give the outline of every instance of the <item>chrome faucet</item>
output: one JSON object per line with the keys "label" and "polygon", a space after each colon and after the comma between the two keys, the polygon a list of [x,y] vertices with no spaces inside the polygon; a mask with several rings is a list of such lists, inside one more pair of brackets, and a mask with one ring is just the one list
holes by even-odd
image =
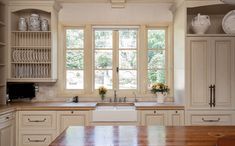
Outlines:
{"label": "chrome faucet", "polygon": [[117,102],[117,92],[118,91],[114,90],[114,102]]}
{"label": "chrome faucet", "polygon": [[134,98],[135,98],[135,102],[138,102],[137,97],[135,92],[133,92]]}

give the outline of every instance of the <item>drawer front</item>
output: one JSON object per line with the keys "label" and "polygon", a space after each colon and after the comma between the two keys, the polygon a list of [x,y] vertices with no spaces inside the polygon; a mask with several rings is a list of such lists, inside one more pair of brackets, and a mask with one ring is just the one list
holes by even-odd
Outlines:
{"label": "drawer front", "polygon": [[11,112],[12,113],[8,113],[0,116],[0,123],[8,122],[9,121],[15,118],[15,113]]}
{"label": "drawer front", "polygon": [[20,124],[20,128],[23,129],[55,129],[56,127],[56,114],[55,112],[47,111],[41,111],[27,112],[23,111],[25,112],[20,112],[19,115],[20,121],[19,119]]}
{"label": "drawer front", "polygon": [[227,114],[225,115],[191,115],[191,124],[194,125],[232,125],[232,115]]}
{"label": "drawer front", "polygon": [[21,133],[19,138],[20,146],[47,146],[53,141],[54,137],[55,136],[51,133],[42,133],[40,134],[36,133],[38,134],[30,133]]}

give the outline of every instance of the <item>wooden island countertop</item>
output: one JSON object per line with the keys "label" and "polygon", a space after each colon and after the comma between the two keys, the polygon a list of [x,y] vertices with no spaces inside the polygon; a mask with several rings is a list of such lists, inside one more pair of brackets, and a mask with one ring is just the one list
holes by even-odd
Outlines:
{"label": "wooden island countertop", "polygon": [[235,136],[235,126],[188,126],[176,127],[172,126],[167,127],[161,126],[72,126],[68,128],[52,142],[49,146],[216,146],[217,139],[226,136]]}

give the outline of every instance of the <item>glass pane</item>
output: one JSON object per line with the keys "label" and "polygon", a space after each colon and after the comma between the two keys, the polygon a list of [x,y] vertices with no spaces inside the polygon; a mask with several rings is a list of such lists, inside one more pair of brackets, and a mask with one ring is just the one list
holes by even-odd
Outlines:
{"label": "glass pane", "polygon": [[119,30],[119,48],[137,48],[137,30]]}
{"label": "glass pane", "polygon": [[120,70],[119,73],[119,89],[137,89],[137,71],[135,70]]}
{"label": "glass pane", "polygon": [[95,48],[113,48],[112,43],[113,41],[112,30],[95,30]]}
{"label": "glass pane", "polygon": [[119,65],[120,69],[136,69],[137,67],[137,60],[136,62],[137,55],[136,51],[131,51],[127,50],[129,51],[119,51]]}
{"label": "glass pane", "polygon": [[68,70],[79,69],[83,69],[84,67],[84,61],[83,57],[84,59],[83,54],[84,54],[82,50],[68,50],[66,54],[66,66]]}
{"label": "glass pane", "polygon": [[152,69],[165,68],[165,51],[148,51],[148,69]]}
{"label": "glass pane", "polygon": [[112,89],[112,70],[95,70],[95,89],[97,89],[101,86],[103,86],[107,88],[108,89]]}
{"label": "glass pane", "polygon": [[155,83],[166,83],[166,74],[165,70],[156,70],[158,71],[154,70],[148,70],[148,81],[149,85]]}
{"label": "glass pane", "polygon": [[67,29],[66,32],[66,48],[84,48],[84,31],[80,29]]}
{"label": "glass pane", "polygon": [[165,49],[165,32],[166,34],[165,30],[158,30],[154,29],[156,30],[148,30],[148,48],[151,49]]}
{"label": "glass pane", "polygon": [[95,68],[98,69],[112,69],[112,51],[107,50],[103,51],[105,50],[98,50],[100,51],[95,51]]}
{"label": "glass pane", "polygon": [[67,70],[66,77],[66,89],[83,89],[84,87],[84,74],[82,70]]}

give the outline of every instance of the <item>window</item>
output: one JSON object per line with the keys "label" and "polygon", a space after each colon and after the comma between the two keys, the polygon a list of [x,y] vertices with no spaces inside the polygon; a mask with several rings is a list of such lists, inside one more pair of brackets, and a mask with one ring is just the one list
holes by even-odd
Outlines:
{"label": "window", "polygon": [[66,30],[65,28],[66,38],[66,89],[84,89],[84,31],[83,29],[71,28],[67,28]]}
{"label": "window", "polygon": [[167,83],[167,52],[168,50],[166,44],[166,29],[162,28],[151,28],[147,30],[148,35],[147,33],[148,59],[148,86],[149,86],[153,83],[158,82],[163,83]]}
{"label": "window", "polygon": [[96,28],[98,29],[94,29],[94,62],[95,90],[101,86],[105,86],[109,89],[137,89],[137,45],[137,39],[138,29],[100,29]]}

